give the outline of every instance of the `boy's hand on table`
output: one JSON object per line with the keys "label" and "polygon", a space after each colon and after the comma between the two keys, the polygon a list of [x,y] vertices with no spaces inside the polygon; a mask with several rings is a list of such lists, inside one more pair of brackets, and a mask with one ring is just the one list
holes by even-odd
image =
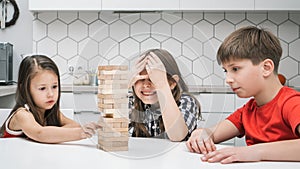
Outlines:
{"label": "boy's hand on table", "polygon": [[194,152],[202,154],[206,154],[212,152],[216,150],[216,147],[213,141],[212,134],[213,133],[209,130],[211,129],[197,129],[192,132],[191,136],[186,143],[186,145],[190,152]]}
{"label": "boy's hand on table", "polygon": [[260,156],[259,151],[257,151],[250,146],[250,147],[244,146],[246,147],[230,147],[217,150],[206,154],[202,157],[201,158],[202,161],[209,162],[219,162],[223,164],[226,164],[241,161],[248,162],[252,161],[252,162],[256,161],[260,161]]}

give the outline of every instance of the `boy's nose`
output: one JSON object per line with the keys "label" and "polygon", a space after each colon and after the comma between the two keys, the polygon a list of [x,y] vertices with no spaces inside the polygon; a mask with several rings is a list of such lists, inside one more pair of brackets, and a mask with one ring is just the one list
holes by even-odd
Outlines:
{"label": "boy's nose", "polygon": [[227,75],[226,74],[226,79],[225,80],[227,84],[229,84],[233,82],[233,78],[231,76]]}

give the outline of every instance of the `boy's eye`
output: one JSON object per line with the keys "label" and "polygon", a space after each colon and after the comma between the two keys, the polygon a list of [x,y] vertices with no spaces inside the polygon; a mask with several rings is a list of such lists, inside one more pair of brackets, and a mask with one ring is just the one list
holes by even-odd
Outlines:
{"label": "boy's eye", "polygon": [[58,87],[58,85],[54,85],[53,88],[54,89]]}
{"label": "boy's eye", "polygon": [[236,67],[233,67],[232,70],[234,71],[238,71],[240,69]]}
{"label": "boy's eye", "polygon": [[226,73],[228,71],[225,69],[222,70]]}

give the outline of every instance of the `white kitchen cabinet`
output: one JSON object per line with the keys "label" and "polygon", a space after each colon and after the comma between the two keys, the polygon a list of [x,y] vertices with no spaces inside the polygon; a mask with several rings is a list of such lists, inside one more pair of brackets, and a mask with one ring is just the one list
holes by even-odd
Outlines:
{"label": "white kitchen cabinet", "polygon": [[50,0],[30,0],[28,1],[29,5],[29,10],[32,11],[55,11],[60,10],[65,11],[93,11],[93,10],[97,11],[101,10],[101,0]]}
{"label": "white kitchen cabinet", "polygon": [[295,10],[299,11],[300,9],[300,1],[298,0],[255,0],[255,10],[286,10],[290,11]]}
{"label": "white kitchen cabinet", "polygon": [[181,0],[180,3],[180,10],[195,10],[195,11],[199,10],[203,11],[210,10],[208,11],[221,10],[226,10],[233,11],[240,10],[238,11],[245,10],[254,10],[254,0],[225,0],[227,1],[221,0]]}
{"label": "white kitchen cabinet", "polygon": [[122,11],[144,11],[163,10],[179,10],[180,5],[180,0],[150,0],[152,1],[146,0],[102,0],[102,10]]}

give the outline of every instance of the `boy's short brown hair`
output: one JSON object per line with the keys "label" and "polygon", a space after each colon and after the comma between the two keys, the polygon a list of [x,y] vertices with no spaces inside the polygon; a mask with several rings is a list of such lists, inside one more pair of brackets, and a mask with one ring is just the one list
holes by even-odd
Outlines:
{"label": "boy's short brown hair", "polygon": [[277,73],[280,59],[282,54],[282,49],[279,41],[277,37],[272,33],[266,30],[258,28],[254,26],[248,26],[239,29],[230,34],[224,41],[219,48],[217,54],[217,60],[219,64],[232,60],[239,59],[250,59],[253,64],[256,65],[262,61],[266,59],[271,59],[274,63],[274,72]]}

